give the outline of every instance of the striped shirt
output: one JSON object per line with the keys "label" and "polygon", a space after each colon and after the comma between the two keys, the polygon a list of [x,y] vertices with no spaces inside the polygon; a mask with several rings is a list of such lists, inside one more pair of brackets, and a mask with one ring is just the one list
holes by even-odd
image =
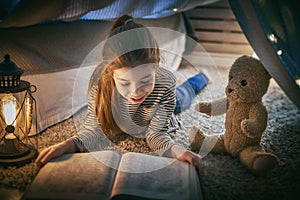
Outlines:
{"label": "striped shirt", "polygon": [[[175,143],[168,133],[177,129],[178,125],[177,119],[173,113],[175,105],[175,96],[176,78],[171,72],[163,68],[159,68],[155,76],[155,84],[153,90],[141,104],[132,104],[118,93],[116,89],[113,93],[113,101],[107,103],[112,103],[112,110],[114,118],[121,130],[130,135],[133,136],[146,138],[147,143],[152,150],[161,155]],[[88,109],[85,121],[82,129],[79,131],[78,135],[72,138],[77,148],[80,152],[91,151],[95,149],[104,148],[108,145],[113,145],[101,130],[101,126],[98,121],[95,111],[95,99],[97,96],[97,92],[98,82],[91,80],[88,97]],[[97,77],[100,73],[95,70],[92,77]]]}

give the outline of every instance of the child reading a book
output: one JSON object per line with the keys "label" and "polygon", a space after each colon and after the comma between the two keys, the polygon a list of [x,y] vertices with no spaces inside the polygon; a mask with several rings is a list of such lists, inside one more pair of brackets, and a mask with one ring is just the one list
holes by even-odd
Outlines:
{"label": "child reading a book", "polygon": [[166,69],[159,66],[160,58],[160,52],[157,44],[148,28],[135,22],[131,16],[125,15],[115,21],[108,38],[103,48],[103,57],[99,65],[95,70],[90,81],[88,100],[88,109],[87,114],[83,128],[79,131],[78,135],[60,143],[52,146],[41,151],[35,162],[39,165],[46,164],[49,160],[67,153],[82,152],[91,151],[106,139],[110,140],[120,134],[128,134],[139,137],[144,137],[151,149],[161,156],[165,156],[172,157],[195,166],[198,170],[202,171],[202,161],[200,155],[194,153],[184,148],[178,144],[170,137],[169,132],[174,131],[178,128],[178,122],[175,115],[190,106],[195,95],[207,84],[207,77],[202,73],[192,77],[176,88],[176,79],[174,75]]}

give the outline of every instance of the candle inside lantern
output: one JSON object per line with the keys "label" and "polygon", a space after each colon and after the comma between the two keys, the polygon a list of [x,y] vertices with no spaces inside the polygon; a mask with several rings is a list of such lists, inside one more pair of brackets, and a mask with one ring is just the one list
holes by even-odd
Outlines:
{"label": "candle inside lantern", "polygon": [[10,94],[6,94],[1,100],[3,111],[4,118],[6,125],[10,125],[15,126],[16,124],[17,106],[17,102],[16,98],[12,95]]}

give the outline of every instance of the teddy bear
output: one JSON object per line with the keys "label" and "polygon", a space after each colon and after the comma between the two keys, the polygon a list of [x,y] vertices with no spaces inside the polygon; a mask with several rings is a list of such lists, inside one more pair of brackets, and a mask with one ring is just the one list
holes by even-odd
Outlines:
{"label": "teddy bear", "polygon": [[229,71],[228,83],[225,90],[226,97],[212,102],[201,102],[197,103],[195,109],[210,116],[214,116],[226,113],[225,124],[225,134],[206,135],[196,126],[192,127],[189,133],[191,143],[190,147],[192,151],[199,153],[205,145],[201,146],[205,140],[213,143],[211,147],[211,152],[216,153],[226,152],[233,156],[238,156],[241,162],[251,171],[259,175],[264,174],[269,172],[277,166],[279,162],[277,156],[264,150],[261,145],[261,138],[267,126],[268,114],[266,109],[262,102],[262,98],[266,92],[269,86],[269,81],[271,77],[262,64],[258,59],[245,55],[236,59],[232,65]]}

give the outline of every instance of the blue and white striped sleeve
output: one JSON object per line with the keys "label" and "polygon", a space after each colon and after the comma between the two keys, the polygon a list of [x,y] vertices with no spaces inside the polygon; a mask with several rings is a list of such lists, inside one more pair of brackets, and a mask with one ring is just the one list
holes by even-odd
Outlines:
{"label": "blue and white striped sleeve", "polygon": [[161,156],[169,149],[175,144],[175,142],[168,133],[169,128],[170,118],[172,117],[176,102],[175,92],[176,82],[175,77],[171,76],[166,78],[163,83],[155,89],[159,90],[164,91],[163,97],[161,99],[150,122],[149,127],[146,134],[146,139],[151,149],[155,151]]}

